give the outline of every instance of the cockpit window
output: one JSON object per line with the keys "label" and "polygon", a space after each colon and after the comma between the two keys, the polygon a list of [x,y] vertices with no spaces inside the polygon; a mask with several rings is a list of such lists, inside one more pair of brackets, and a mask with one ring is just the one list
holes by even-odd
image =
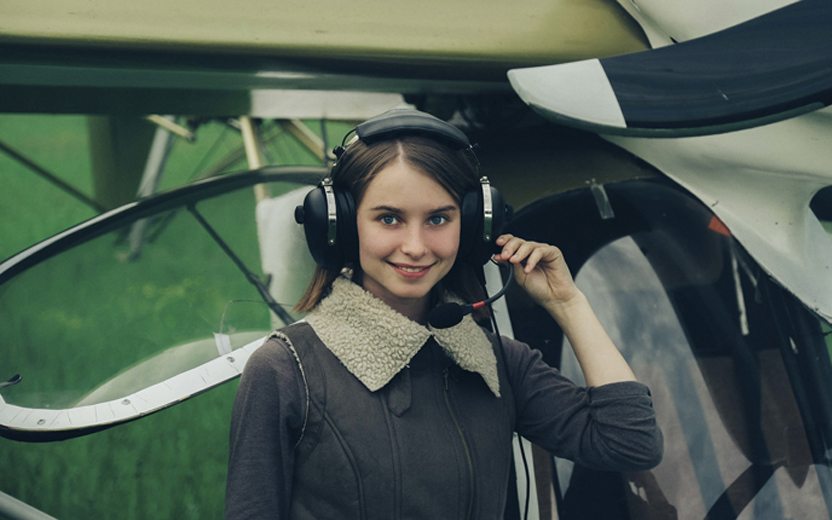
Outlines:
{"label": "cockpit window", "polygon": [[[541,204],[518,219],[522,231],[559,245],[576,273],[576,281],[641,381],[650,386],[665,441],[664,461],[652,471],[633,473],[597,472],[556,458],[552,478],[560,518],[780,518],[829,517],[832,494],[823,438],[829,438],[829,386],[830,358],[819,320],[774,283],[705,207],[691,203],[686,194],[660,183],[632,182],[606,186],[615,218],[602,218],[587,195],[576,193]],[[569,344],[547,316],[530,312],[512,316],[516,337],[541,347],[548,361],[581,384],[581,374]],[[543,335],[560,340],[541,341]]]}
{"label": "cockpit window", "polygon": [[[82,435],[153,413],[215,386],[239,374],[250,352],[257,348],[275,324],[294,320],[289,310],[296,300],[284,281],[304,282],[303,273],[288,257],[280,257],[281,272],[273,269],[272,252],[294,249],[270,245],[286,240],[295,199],[308,191],[308,181],[321,175],[318,170],[277,171],[217,178],[127,206],[84,223],[32,247],[0,264],[0,312],[5,326],[0,331],[0,365],[5,369],[0,386],[0,435],[25,440],[54,440]],[[253,185],[268,188],[273,197],[257,202]],[[273,227],[274,214],[288,230]]]}
{"label": "cockpit window", "polygon": [[[726,250],[726,278],[714,284],[666,289],[636,239],[627,236],[606,246],[591,257],[578,274],[577,283],[587,293],[598,314],[642,381],[651,387],[659,420],[666,438],[665,461],[652,472],[623,476],[625,501],[644,513],[631,518],[653,518],[670,506],[693,517],[744,518],[805,517],[826,509],[800,415],[774,329],[754,297],[754,276],[732,271],[734,251]],[[567,461],[557,461],[558,478],[565,500],[570,499],[570,487],[583,478],[594,478],[585,471],[575,473]],[[563,372],[578,379],[580,372],[570,347],[563,348]]]}

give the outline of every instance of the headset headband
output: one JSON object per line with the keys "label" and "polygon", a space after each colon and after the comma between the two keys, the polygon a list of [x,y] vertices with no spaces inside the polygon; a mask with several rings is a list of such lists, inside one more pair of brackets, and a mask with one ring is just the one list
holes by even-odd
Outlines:
{"label": "headset headband", "polygon": [[426,135],[442,142],[453,149],[462,149],[471,147],[468,137],[460,130],[454,126],[432,115],[408,109],[393,109],[358,125],[355,129],[355,133],[360,140],[368,144],[400,135]]}
{"label": "headset headband", "polygon": [[402,108],[390,110],[361,123],[345,134],[341,144],[333,150],[334,155],[340,159],[346,148],[351,135],[364,143],[370,144],[404,135],[420,135],[434,139],[455,150],[468,150],[473,157],[475,164],[478,164],[468,137],[461,130],[449,123],[429,114],[411,109]]}

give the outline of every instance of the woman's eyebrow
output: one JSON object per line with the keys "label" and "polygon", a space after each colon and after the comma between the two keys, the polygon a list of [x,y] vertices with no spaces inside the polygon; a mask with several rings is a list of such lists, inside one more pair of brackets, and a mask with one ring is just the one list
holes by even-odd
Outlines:
{"label": "woman's eyebrow", "polygon": [[394,213],[402,213],[402,210],[398,208],[386,205],[381,205],[370,208],[371,211],[382,211]]}
{"label": "woman's eyebrow", "polygon": [[[381,205],[370,208],[371,211],[384,211],[394,213],[404,213],[404,210],[392,206],[384,205]],[[448,205],[428,210],[428,213],[435,213],[457,211],[459,208],[455,205]]]}
{"label": "woman's eyebrow", "polygon": [[457,211],[459,208],[455,205],[447,205],[440,207],[436,208],[429,211],[431,213],[437,213],[446,212]]}

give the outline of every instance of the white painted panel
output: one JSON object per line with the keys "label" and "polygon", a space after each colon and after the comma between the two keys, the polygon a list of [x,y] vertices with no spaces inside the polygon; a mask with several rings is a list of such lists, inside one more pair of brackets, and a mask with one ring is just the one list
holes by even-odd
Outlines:
{"label": "white painted panel", "polygon": [[299,90],[276,90],[255,90],[250,93],[251,104],[250,115],[257,117],[288,119],[317,119],[362,121],[396,107],[411,106],[405,103],[403,97],[398,94],[339,91]]}
{"label": "white painted panel", "polygon": [[68,410],[67,411],[69,422],[75,427],[82,427],[97,424],[94,406],[84,406]]}
{"label": "white painted panel", "polygon": [[809,207],[810,200],[818,190],[832,184],[832,107],[792,119],[756,128],[713,136],[667,139],[630,138],[611,136],[606,138],[649,162],[688,190],[711,208],[728,227],[734,236],[772,277],[794,294],[807,306],[828,320],[832,320],[832,239]]}
{"label": "white painted panel", "polygon": [[69,411],[65,410],[60,410],[55,416],[52,421],[47,424],[48,428],[52,430],[62,430],[70,428],[72,425],[70,421],[69,415]]}
{"label": "white painted panel", "polygon": [[617,99],[611,85],[599,60],[595,59],[554,65],[516,69],[508,71],[508,77],[514,90],[529,105],[538,110],[598,125],[620,128],[625,128],[626,124]]}
{"label": "white painted panel", "polygon": [[23,409],[18,406],[12,405],[2,402],[0,405],[0,424],[4,425],[12,423],[21,412]]}
{"label": "white painted panel", "polygon": [[[275,300],[286,307],[293,307],[304,293],[314,271],[315,263],[310,254],[306,243],[303,227],[295,222],[294,217],[295,207],[303,204],[304,197],[313,187],[299,187],[282,195],[257,202],[256,217],[262,271],[271,276],[270,293]],[[278,319],[274,325],[282,326]]]}
{"label": "white painted panel", "polygon": [[264,342],[265,337],[251,342],[225,356],[216,358],[204,364],[172,377],[164,381],[129,395],[97,404],[57,410],[26,408],[8,404],[0,400],[0,426],[17,431],[68,431],[121,423],[127,420],[145,415],[182,401],[193,395],[222,383],[240,374],[249,357]]}

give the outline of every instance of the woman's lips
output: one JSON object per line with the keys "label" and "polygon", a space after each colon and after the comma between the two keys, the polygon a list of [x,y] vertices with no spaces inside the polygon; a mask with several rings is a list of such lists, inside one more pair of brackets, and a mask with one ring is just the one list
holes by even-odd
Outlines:
{"label": "woman's lips", "polygon": [[433,265],[419,266],[390,263],[394,270],[402,276],[411,279],[417,279],[426,275],[432,266]]}

